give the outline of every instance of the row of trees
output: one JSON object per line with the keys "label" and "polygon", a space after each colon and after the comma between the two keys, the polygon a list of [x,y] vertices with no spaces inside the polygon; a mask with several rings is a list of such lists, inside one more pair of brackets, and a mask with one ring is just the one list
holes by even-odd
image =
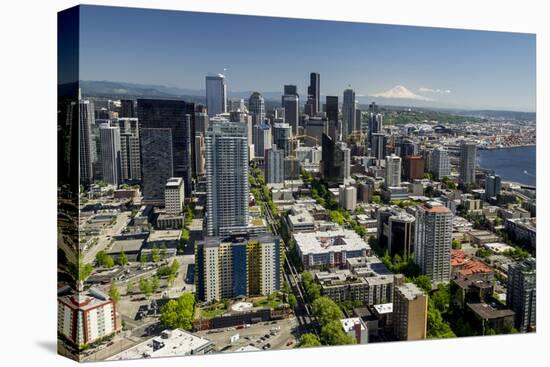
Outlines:
{"label": "row of trees", "polygon": [[168,301],[160,310],[160,319],[161,323],[170,328],[175,329],[177,328],[185,330],[192,330],[192,323],[194,316],[194,311],[195,299],[193,293],[186,292],[177,299]]}

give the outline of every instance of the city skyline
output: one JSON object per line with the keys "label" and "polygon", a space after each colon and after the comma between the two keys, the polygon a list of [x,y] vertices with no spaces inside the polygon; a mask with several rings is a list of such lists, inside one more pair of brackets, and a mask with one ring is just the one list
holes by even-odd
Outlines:
{"label": "city skyline", "polygon": [[[203,90],[205,75],[226,71],[228,92],[255,90],[264,93],[282,91],[284,84],[296,84],[300,95],[306,97],[309,72],[321,73],[321,95],[341,95],[350,84],[361,104],[374,99],[401,104],[448,108],[479,109],[500,109],[522,111],[535,111],[535,35],[528,34],[328,21],[122,8],[82,6],[80,80],[115,81],[199,90]],[[104,59],[105,38],[117,46],[117,57]],[[279,62],[294,54],[297,58]]]}

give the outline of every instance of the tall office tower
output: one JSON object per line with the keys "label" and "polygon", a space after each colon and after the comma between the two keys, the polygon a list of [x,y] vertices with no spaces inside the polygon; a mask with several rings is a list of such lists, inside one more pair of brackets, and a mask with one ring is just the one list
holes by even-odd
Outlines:
{"label": "tall office tower", "polygon": [[377,114],[370,112],[368,115],[368,129],[369,141],[371,149],[372,151],[374,148],[375,143],[374,140],[375,134],[379,134],[382,133],[383,115],[381,114]]}
{"label": "tall office tower", "polygon": [[378,112],[378,107],[376,103],[375,102],[371,102],[373,103],[369,104],[369,113],[377,114]]}
{"label": "tall office tower", "polygon": [[264,99],[262,95],[258,92],[254,92],[250,95],[248,109],[251,115],[253,120],[253,124],[256,125],[264,124],[266,116],[265,109]]}
{"label": "tall office tower", "polygon": [[363,133],[363,125],[362,110],[360,109],[356,109],[355,122],[355,126],[354,131],[360,132]]}
{"label": "tall office tower", "polygon": [[206,101],[208,116],[211,117],[223,113],[227,113],[227,90],[225,78],[224,74],[219,74],[215,76],[206,76]]}
{"label": "tall office tower", "polygon": [[386,188],[392,187],[396,187],[400,186],[401,182],[401,158],[393,154],[390,156],[386,156],[385,161],[386,161],[385,180],[385,184]]}
{"label": "tall office tower", "polygon": [[351,89],[347,89],[344,91],[343,98],[342,112],[343,118],[343,129],[342,137],[346,138],[355,131],[356,106],[355,97],[355,92]]}
{"label": "tall office tower", "polygon": [[246,230],[249,218],[248,203],[249,190],[248,181],[248,156],[247,129],[246,124],[219,119],[212,119],[206,137],[206,150],[207,204],[207,235],[223,236],[235,231]]}
{"label": "tall office tower", "polygon": [[498,175],[489,175],[486,177],[485,186],[485,196],[486,200],[488,200],[492,198],[496,199],[499,194],[500,194],[501,188],[501,177]]}
{"label": "tall office tower", "polygon": [[139,134],[139,123],[137,118],[118,118],[115,123],[119,127],[120,131],[121,168],[121,181],[136,181],[141,180],[141,158]]}
{"label": "tall office tower", "polygon": [[320,73],[310,73],[310,84],[308,88],[308,103],[311,98],[312,104],[312,108],[310,116],[313,116],[320,112]]}
{"label": "tall office tower", "polygon": [[[296,94],[286,94],[282,96],[282,105],[285,110],[285,114],[284,121],[291,126],[293,135],[298,135],[299,115],[299,96]],[[285,88],[286,91],[286,85]]]}
{"label": "tall office tower", "polygon": [[518,330],[522,332],[533,331],[536,329],[536,260],[533,258],[529,258],[516,264],[510,265],[508,269],[507,298],[506,298],[507,306],[515,312],[515,325]]}
{"label": "tall office tower", "polygon": [[182,178],[178,177],[172,177],[167,180],[165,187],[165,210],[167,214],[172,215],[179,215],[183,210],[185,196],[184,191],[184,183]]}
{"label": "tall office tower", "polygon": [[284,253],[280,238],[267,234],[253,236],[234,236],[225,238],[217,237],[207,237],[202,241],[197,241],[195,248],[195,277],[197,298],[204,302],[242,297],[269,295],[282,289],[283,281],[283,269]]}
{"label": "tall office tower", "polygon": [[404,157],[404,174],[407,180],[410,181],[417,179],[422,179],[424,176],[424,170],[425,168],[424,159],[422,156],[412,155],[408,155]]}
{"label": "tall office tower", "polygon": [[301,163],[296,156],[288,156],[284,158],[283,166],[284,164],[284,179],[287,180],[297,180],[300,178],[301,170]]}
{"label": "tall office tower", "polygon": [[166,128],[140,128],[141,141],[142,175],[144,203],[148,204],[161,206],[164,205],[164,186],[168,179],[173,176],[173,136],[172,129]]}
{"label": "tall office tower", "polygon": [[134,104],[134,100],[123,99],[119,102],[121,102],[121,106],[119,116],[119,118],[132,118],[136,117],[135,107]]}
{"label": "tall office tower", "polygon": [[427,320],[428,296],[413,283],[405,283],[401,280],[396,280],[396,285],[394,286],[393,307],[393,328],[394,336],[399,340],[422,340],[427,338]]}
{"label": "tall office tower", "polygon": [[[138,117],[140,125],[140,132],[144,129],[170,129],[172,136],[171,140],[172,146],[171,158],[172,172],[168,177],[162,177],[161,181],[154,180],[158,186],[151,192],[162,193],[154,197],[148,197],[144,191],[144,200],[147,201],[151,200],[156,201],[160,199],[163,204],[163,198],[164,184],[169,177],[182,177],[184,181],[185,192],[186,196],[191,196],[193,163],[192,159],[193,155],[192,142],[194,135],[191,135],[193,130],[192,123],[192,117],[189,113],[191,104],[187,104],[183,101],[175,100],[138,99]],[[146,159],[145,154],[149,154],[156,155],[154,147],[150,146],[147,152],[143,152],[143,140],[142,143],[142,160]],[[144,171],[147,169],[142,162],[142,176],[145,185],[145,180],[154,176]],[[166,148],[158,146],[159,154],[166,154]],[[146,158],[154,161],[156,157]]]}
{"label": "tall office tower", "polygon": [[343,209],[354,212],[356,207],[357,201],[357,190],[354,186],[350,185],[339,185],[339,204]]}
{"label": "tall office tower", "polygon": [[325,108],[328,120],[333,122],[337,122],[339,117],[339,113],[338,96],[326,96],[326,101]]}
{"label": "tall office tower", "polygon": [[418,155],[418,146],[414,142],[408,141],[402,141],[402,142],[398,144],[399,151],[399,155],[403,158],[407,156],[414,156]]}
{"label": "tall office tower", "polygon": [[464,184],[471,184],[475,183],[475,176],[477,153],[477,146],[475,142],[470,142],[462,141],[460,148],[460,164],[459,181]]}
{"label": "tall office tower", "polygon": [[266,150],[271,148],[272,140],[272,133],[270,125],[263,123],[260,124],[255,124],[253,128],[253,137],[254,151],[255,157],[264,157],[265,151]]}
{"label": "tall office tower", "polygon": [[384,159],[386,156],[386,152],[387,138],[385,134],[381,133],[376,133],[371,136],[372,141],[371,150],[372,155],[378,159]]}
{"label": "tall office tower", "polygon": [[284,95],[294,95],[298,96],[297,90],[297,86],[295,85],[284,85]]}
{"label": "tall office tower", "polygon": [[414,247],[415,217],[405,212],[405,211],[392,208],[389,208],[384,210],[379,210],[377,214],[378,224],[378,238],[381,245],[387,247],[391,256],[398,254],[403,258],[407,258],[413,254]]}
{"label": "tall office tower", "polygon": [[435,180],[440,180],[444,177],[448,177],[451,173],[450,160],[447,150],[441,147],[438,147],[431,152],[430,157],[430,164],[431,168],[430,169],[433,174]]}
{"label": "tall office tower", "polygon": [[285,154],[284,150],[278,148],[278,147],[275,143],[271,148],[265,151],[265,173],[266,183],[280,183],[284,182],[284,160]]}
{"label": "tall office tower", "polygon": [[205,150],[204,143],[204,136],[201,132],[197,132],[195,136],[194,145],[195,143],[195,171],[198,176],[203,176],[205,173],[205,167],[204,148]]}
{"label": "tall office tower", "polygon": [[451,247],[453,215],[450,210],[441,204],[436,202],[428,202],[423,205],[418,207],[416,214],[415,239],[415,251],[414,249],[415,262],[420,268],[422,273],[427,275],[435,282],[446,282],[450,280],[451,272]]}
{"label": "tall office tower", "polygon": [[287,123],[274,123],[272,127],[272,132],[273,142],[278,148],[282,150],[285,156],[290,155],[291,145],[291,140],[290,142],[291,134],[291,126]]}
{"label": "tall office tower", "polygon": [[204,112],[196,112],[195,115],[195,133],[199,132],[200,133],[204,136],[206,135],[206,132],[208,128],[209,121],[208,114]]}
{"label": "tall office tower", "polygon": [[305,129],[304,145],[311,147],[320,145],[322,141],[322,135],[327,133],[330,137],[328,126],[328,121],[326,117],[322,117],[318,116],[309,118],[306,122]]}
{"label": "tall office tower", "polygon": [[325,181],[331,185],[335,185],[346,184],[350,177],[350,150],[344,142],[336,142],[326,134],[322,134],[322,174]]}
{"label": "tall office tower", "polygon": [[99,130],[100,131],[101,151],[101,155],[103,174],[103,179],[106,183],[118,186],[121,182],[121,160],[120,137],[120,131],[119,127],[113,127],[106,125],[102,125]]}
{"label": "tall office tower", "polygon": [[79,100],[79,127],[80,125],[79,134],[79,170],[80,182],[86,184],[91,183],[93,179],[92,162],[92,126],[95,120],[94,113],[94,106],[93,101],[85,100]]}

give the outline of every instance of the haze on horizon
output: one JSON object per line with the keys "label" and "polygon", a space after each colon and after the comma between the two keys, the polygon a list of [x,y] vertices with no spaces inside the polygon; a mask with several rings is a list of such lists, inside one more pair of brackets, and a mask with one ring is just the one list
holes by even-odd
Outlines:
{"label": "haze on horizon", "polygon": [[282,92],[283,84],[297,84],[300,95],[305,95],[310,72],[319,72],[321,76],[321,94],[342,96],[343,90],[351,86],[361,102],[375,97],[390,101],[409,101],[442,108],[493,109],[534,112],[536,101],[535,35],[527,34],[327,21],[142,9],[95,6],[81,6],[80,29],[80,74],[82,80],[105,80],[203,90],[206,74],[226,71],[228,90],[239,91]]}

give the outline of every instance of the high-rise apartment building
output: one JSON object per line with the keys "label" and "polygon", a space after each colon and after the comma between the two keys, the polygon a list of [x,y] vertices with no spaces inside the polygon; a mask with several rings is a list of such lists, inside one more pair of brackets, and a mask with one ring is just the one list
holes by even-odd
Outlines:
{"label": "high-rise apartment building", "polygon": [[466,185],[475,183],[475,176],[477,153],[477,146],[475,142],[462,141],[460,148],[460,163],[459,180],[461,183]]}
{"label": "high-rise apartment building", "polygon": [[106,125],[102,125],[99,130],[100,131],[101,151],[101,156],[103,176],[103,182],[117,186],[121,183],[122,179],[121,174],[121,149],[120,145],[121,139],[119,126],[115,127]]}
{"label": "high-rise apartment building", "polygon": [[507,296],[506,298],[507,306],[511,308],[515,313],[515,324],[517,329],[522,332],[534,331],[536,327],[536,260],[532,257],[515,264],[511,264],[508,268]]}
{"label": "high-rise apartment building", "polygon": [[211,119],[205,142],[207,189],[207,235],[212,236],[223,236],[246,229],[249,217],[248,204],[249,189],[248,182],[248,155],[247,128],[245,124],[238,122],[231,122],[221,119]]}
{"label": "high-rise apartment building", "polygon": [[195,272],[197,298],[204,302],[210,302],[214,300],[231,299],[239,297],[257,296],[262,295],[266,296],[282,289],[284,252],[280,238],[266,234],[255,236],[235,236],[227,238],[213,237],[207,237],[202,241],[197,242],[195,246]]}
{"label": "high-rise apartment building", "polygon": [[291,150],[291,137],[292,133],[291,126],[287,123],[274,123],[272,126],[272,136],[273,140],[272,141],[279,149],[283,150],[285,156],[289,155]]}
{"label": "high-rise apartment building", "polygon": [[415,248],[414,250],[415,262],[420,268],[422,273],[428,275],[433,282],[446,282],[450,280],[451,272],[451,251],[452,229],[453,215],[450,210],[441,204],[436,202],[428,202],[417,208],[416,215],[415,238]]}
{"label": "high-rise apartment building", "polygon": [[253,127],[253,140],[255,157],[264,157],[265,150],[270,149],[272,144],[272,133],[271,126],[263,123],[259,124],[255,124]]}
{"label": "high-rise apartment building", "polygon": [[172,215],[179,215],[183,210],[185,196],[184,191],[184,183],[182,178],[178,177],[172,177],[167,180],[165,187],[165,210],[167,214]]}
{"label": "high-rise apartment building", "polygon": [[388,189],[388,187],[396,187],[400,186],[401,182],[401,158],[393,154],[390,156],[386,156],[385,161],[386,161],[385,176],[385,185]]}
{"label": "high-rise apartment building", "polygon": [[214,75],[206,76],[206,98],[207,112],[209,117],[228,112],[227,111],[227,90],[225,78],[224,74]]}
{"label": "high-rise apartment building", "polygon": [[440,180],[444,177],[448,177],[451,173],[450,160],[447,150],[441,147],[438,147],[431,152],[430,157],[430,169],[433,175],[435,180]]}
{"label": "high-rise apartment building", "polygon": [[276,145],[274,144],[271,148],[265,151],[265,175],[266,183],[280,183],[284,182],[284,162],[285,152]]}
{"label": "high-rise apartment building", "polygon": [[393,307],[393,326],[394,336],[399,340],[422,340],[427,338],[427,318],[428,296],[413,283],[404,283],[396,279],[396,285],[394,286]]}

